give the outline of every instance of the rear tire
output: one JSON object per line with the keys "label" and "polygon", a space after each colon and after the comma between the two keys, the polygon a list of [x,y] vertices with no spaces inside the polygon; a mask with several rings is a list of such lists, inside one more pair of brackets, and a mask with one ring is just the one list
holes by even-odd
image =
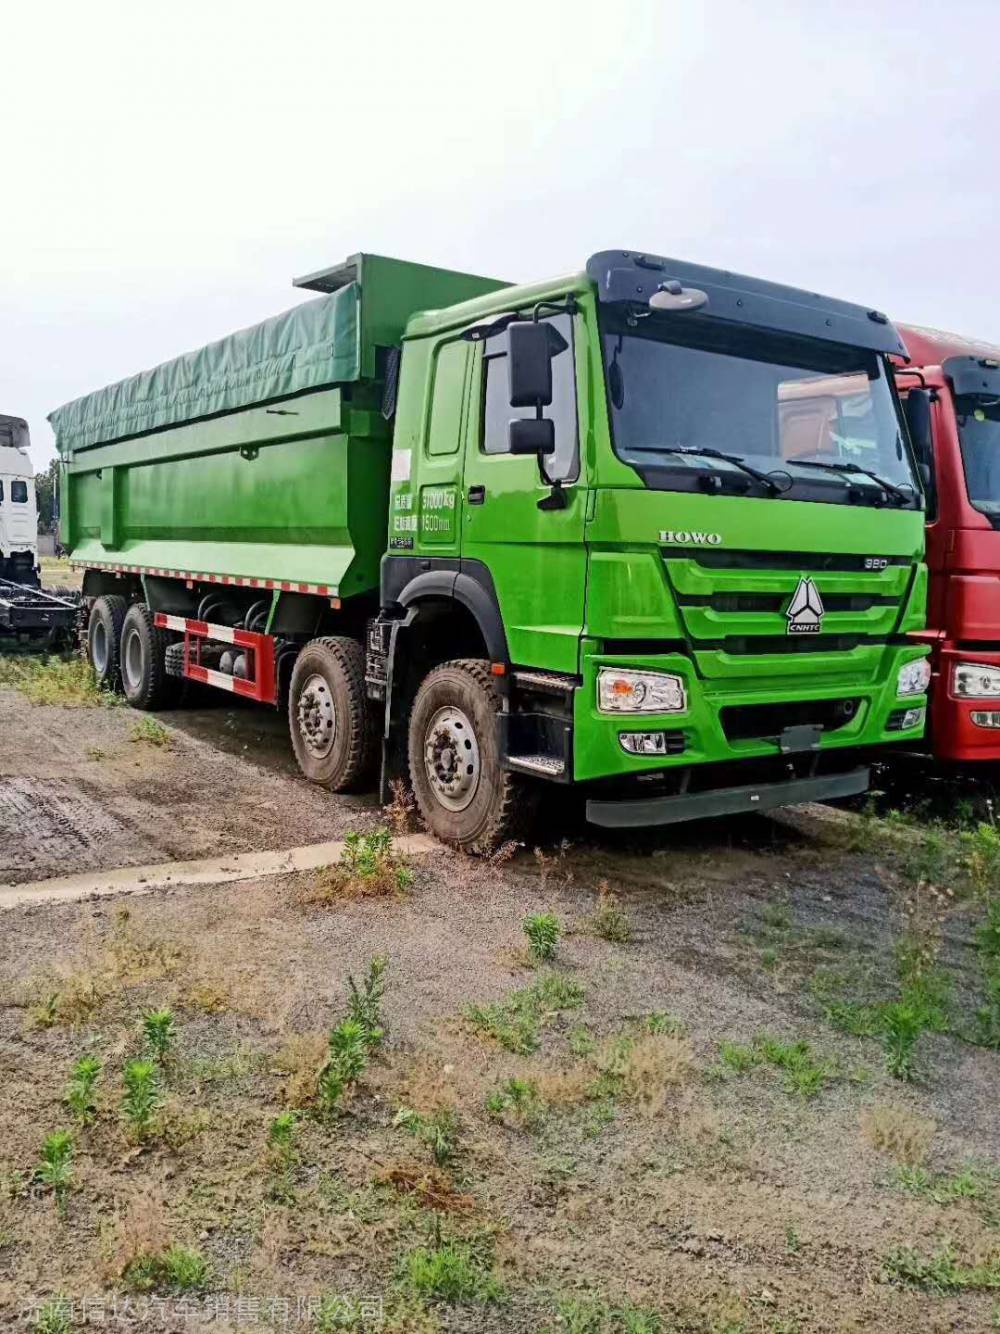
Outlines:
{"label": "rear tire", "polygon": [[432,670],[420,685],[410,714],[408,751],[411,787],[426,827],[435,837],[466,852],[482,854],[528,831],[534,814],[535,795],[524,779],[503,767],[498,744],[496,721],[502,702],[487,662],[472,659],[448,662]]}
{"label": "rear tire", "polygon": [[128,611],[123,622],[120,640],[119,657],[123,691],[128,702],[133,708],[145,711],[160,709],[172,703],[176,696],[174,678],[168,677],[165,670],[165,655],[170,639],[168,633],[155,627],[153,614],[145,604],[136,603]]}
{"label": "rear tire", "polygon": [[119,595],[103,595],[94,602],[87,625],[86,655],[100,687],[109,691],[118,691],[121,685],[120,666],[120,651],[121,633],[128,606],[125,598]]}
{"label": "rear tire", "polygon": [[360,643],[345,637],[327,637],[310,641],[297,655],[292,672],[288,698],[289,727],[295,756],[305,777],[338,793],[361,788],[370,775],[376,751],[375,719],[366,699],[364,676],[364,652]]}

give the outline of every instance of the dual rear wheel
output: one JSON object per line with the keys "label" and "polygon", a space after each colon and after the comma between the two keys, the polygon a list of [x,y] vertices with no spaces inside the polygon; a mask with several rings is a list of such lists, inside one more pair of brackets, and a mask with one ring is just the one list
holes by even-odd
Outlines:
{"label": "dual rear wheel", "polygon": [[121,689],[131,706],[145,711],[168,707],[176,698],[176,680],[165,673],[165,655],[170,635],[154,626],[153,614],[145,604],[135,602],[130,607],[123,596],[106,595],[96,599],[91,610],[87,628],[87,655],[100,687],[112,691]]}

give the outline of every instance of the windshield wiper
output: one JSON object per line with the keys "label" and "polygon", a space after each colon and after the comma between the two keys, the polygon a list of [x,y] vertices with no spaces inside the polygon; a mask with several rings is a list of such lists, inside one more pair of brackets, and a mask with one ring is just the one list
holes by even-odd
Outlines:
{"label": "windshield wiper", "polygon": [[746,463],[740,456],[711,448],[704,448],[680,446],[633,446],[633,452],[661,453],[705,457],[722,460],[730,463],[752,478],[764,485],[774,494],[782,494],[791,488],[792,482],[790,474],[779,470],[776,475],[788,478],[788,485],[782,486],[775,481],[775,475],[766,473]]}
{"label": "windshield wiper", "polygon": [[860,465],[844,461],[836,463],[816,460],[790,459],[789,463],[795,466],[812,467],[839,474],[854,473],[865,475],[877,483],[888,496],[892,496],[901,504],[905,504],[912,500],[916,493],[912,487],[908,490],[882,477],[875,472]]}

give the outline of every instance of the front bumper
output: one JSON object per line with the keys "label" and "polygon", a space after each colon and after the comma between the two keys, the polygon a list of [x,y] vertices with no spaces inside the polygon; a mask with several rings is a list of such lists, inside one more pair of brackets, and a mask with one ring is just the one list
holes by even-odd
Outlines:
{"label": "front bumper", "polygon": [[783,806],[853,796],[868,790],[870,770],[866,767],[859,767],[843,773],[794,779],[787,781],[636,799],[590,799],[586,806],[586,817],[591,823],[608,828],[654,827],[697,819],[766,811]]}
{"label": "front bumper", "polygon": [[[916,742],[923,736],[924,722],[903,731],[888,726],[893,715],[927,706],[927,695],[899,696],[895,690],[899,671],[905,663],[926,656],[928,649],[918,644],[875,644],[866,652],[877,657],[865,672],[856,671],[838,655],[771,655],[738,661],[739,675],[708,678],[698,673],[692,659],[683,653],[626,656],[600,654],[594,641],[585,642],[581,686],[575,691],[573,776],[577,782],[655,773],[687,766],[773,757],[788,753],[776,728],[769,722],[766,735],[735,735],[724,711],[755,708],[780,714],[786,707],[792,724],[813,705],[848,698],[857,702],[850,720],[812,735],[804,728],[802,749],[828,751]],[[683,678],[688,703],[684,712],[665,714],[602,714],[597,707],[597,671],[603,666],[674,673]],[[670,733],[670,753],[656,756],[630,754],[623,750],[618,736],[623,731]]]}

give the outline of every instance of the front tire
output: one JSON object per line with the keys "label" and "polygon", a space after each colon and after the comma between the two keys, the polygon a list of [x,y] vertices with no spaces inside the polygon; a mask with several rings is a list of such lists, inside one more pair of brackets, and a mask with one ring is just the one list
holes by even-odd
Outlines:
{"label": "front tire", "polygon": [[467,852],[482,854],[527,831],[533,811],[532,793],[522,778],[503,767],[498,743],[496,719],[502,703],[487,662],[471,659],[451,661],[432,670],[420,685],[410,714],[408,751],[411,784],[420,813],[429,831],[442,841]]}
{"label": "front tire", "polygon": [[145,604],[137,603],[128,610],[122,626],[119,657],[123,691],[128,702],[134,708],[145,711],[154,710],[167,706],[175,697],[175,680],[165,674],[165,657],[170,635],[154,625],[153,614]]}
{"label": "front tire", "polygon": [[119,595],[105,595],[96,599],[91,610],[87,630],[87,658],[94,671],[98,686],[109,691],[118,691],[121,685],[120,664],[120,651],[121,633],[128,606],[125,598]]}
{"label": "front tire", "polygon": [[289,729],[297,761],[305,777],[338,793],[362,787],[372,768],[376,750],[375,720],[366,700],[364,677],[364,652],[360,644],[346,637],[327,637],[311,641],[298,653],[292,672],[288,700]]}

